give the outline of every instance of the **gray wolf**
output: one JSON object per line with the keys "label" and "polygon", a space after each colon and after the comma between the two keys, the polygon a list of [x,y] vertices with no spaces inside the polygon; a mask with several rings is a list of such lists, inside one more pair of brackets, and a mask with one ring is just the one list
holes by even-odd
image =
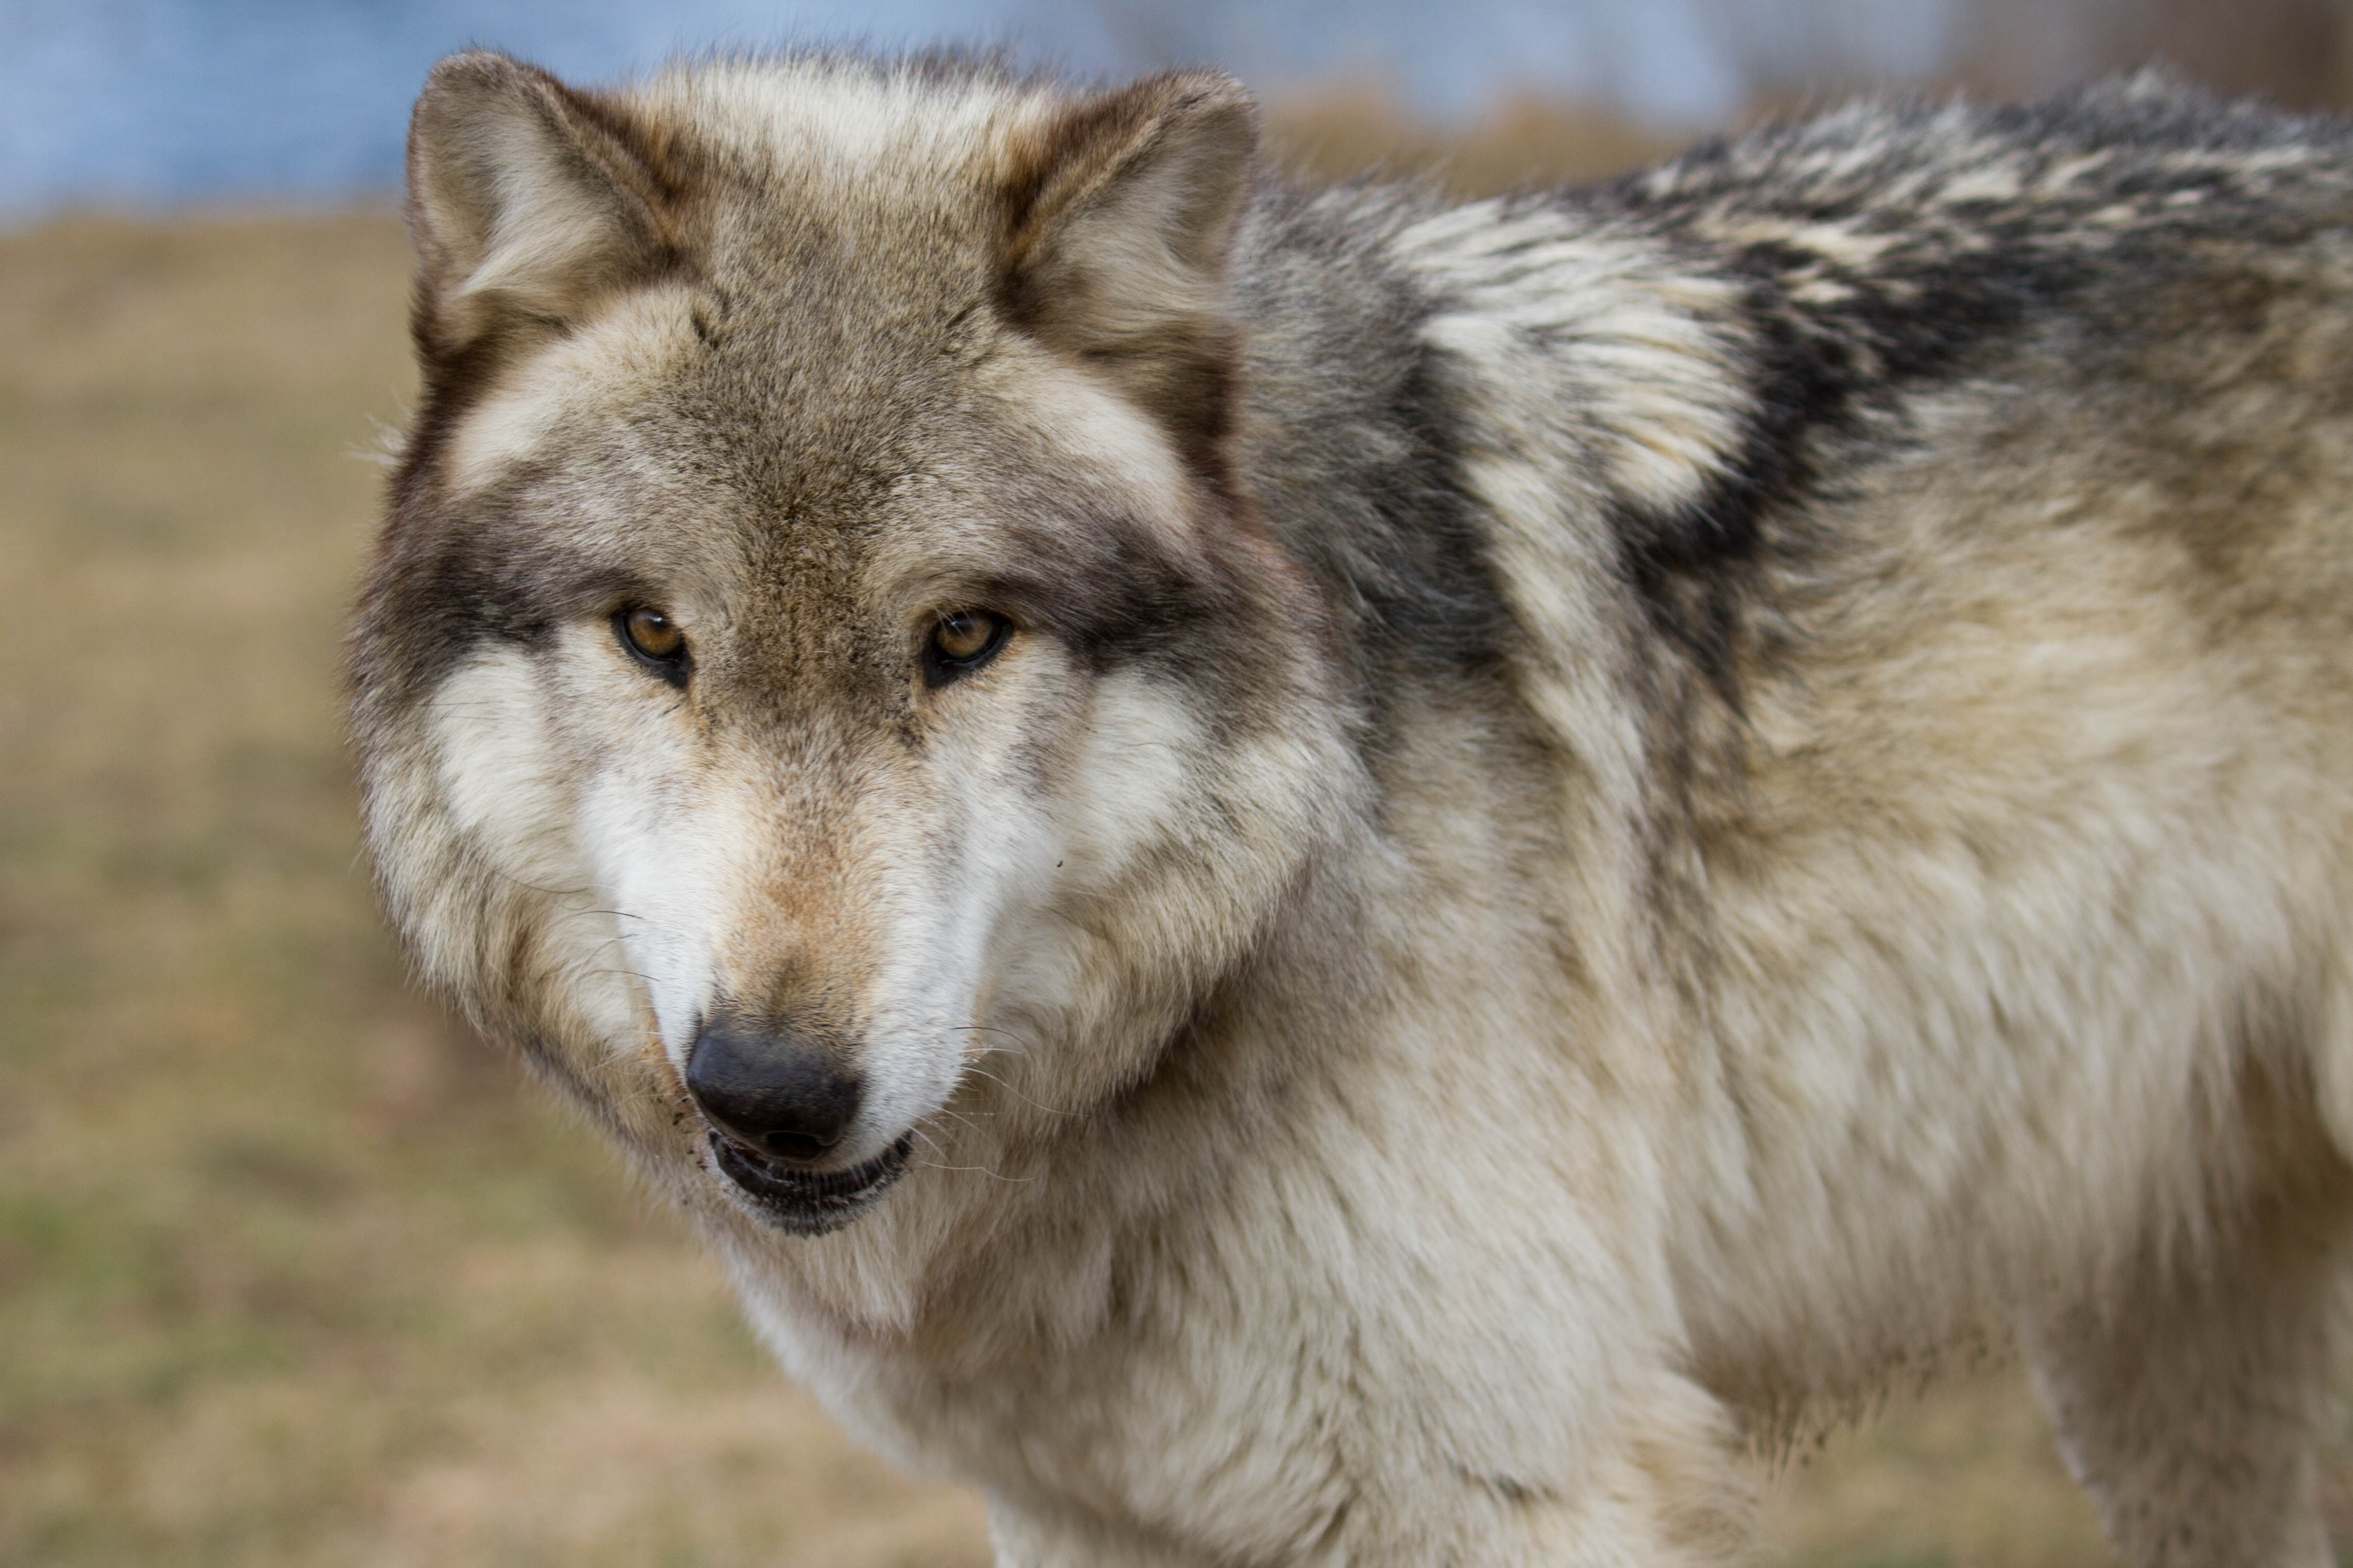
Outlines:
{"label": "gray wolf", "polygon": [[2123,1554],[2136,1564],[2324,1563],[2312,1452],[2353,1179],[2353,150],[2346,132],[2135,81],[2030,110],[1862,107],[1727,142],[1598,188],[1453,205],[1413,188],[1294,189],[1261,168],[1246,95],[1207,73],[1087,93],[972,64],[811,55],[698,63],[601,92],[477,53],[438,67],[416,110],[410,170],[422,397],[355,616],[353,719],[382,895],[422,974],[586,1110],[700,1225],[781,1363],[874,1445],[982,1488],[1007,1565],[1556,1564],[1721,1562],[1743,1551],[1745,1450],[1962,1342],[2015,1338]]}

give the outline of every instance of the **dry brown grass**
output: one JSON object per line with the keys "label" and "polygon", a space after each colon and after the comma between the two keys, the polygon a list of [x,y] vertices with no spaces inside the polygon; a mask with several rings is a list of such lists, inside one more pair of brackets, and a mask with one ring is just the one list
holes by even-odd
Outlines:
{"label": "dry brown grass", "polygon": [[1265,125],[1278,164],[1310,179],[1346,180],[1372,171],[1388,176],[1429,176],[1465,195],[1490,195],[1533,184],[1575,184],[1613,175],[1653,161],[1675,150],[1675,141],[1609,110],[1525,98],[1507,98],[1468,126],[1439,126],[1400,111],[1394,98],[1375,84],[1353,84],[1269,105]]}
{"label": "dry brown grass", "polygon": [[[634,1194],[595,1141],[520,1088],[507,1065],[407,993],[364,886],[337,723],[338,625],[369,523],[378,473],[353,455],[409,395],[401,334],[406,247],[385,216],[167,223],[63,222],[0,239],[0,598],[39,624],[0,669],[0,1564],[100,1565],[792,1564],[796,1568],[977,1564],[986,1559],[977,1501],[866,1459],[757,1355],[714,1273],[670,1218]],[[1779,1552],[1802,1563],[2079,1564],[2105,1557],[2014,1378],[1980,1380],[1831,1447],[1776,1487]]]}

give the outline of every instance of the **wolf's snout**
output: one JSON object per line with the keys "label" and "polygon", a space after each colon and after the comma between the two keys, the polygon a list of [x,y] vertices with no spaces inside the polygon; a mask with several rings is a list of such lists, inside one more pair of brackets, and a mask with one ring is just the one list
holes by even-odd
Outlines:
{"label": "wolf's snout", "polygon": [[764,1028],[732,1020],[712,1023],[698,1037],[686,1067],[686,1085],[706,1117],[729,1137],[770,1158],[799,1163],[818,1163],[840,1142],[858,1113],[862,1094],[860,1077],[841,1071],[829,1049],[791,1028]]}

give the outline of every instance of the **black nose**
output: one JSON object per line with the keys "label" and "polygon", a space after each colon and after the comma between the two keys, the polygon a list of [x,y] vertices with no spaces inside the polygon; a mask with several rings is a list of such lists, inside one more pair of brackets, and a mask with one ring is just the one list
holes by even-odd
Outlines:
{"label": "black nose", "polygon": [[859,1078],[840,1070],[835,1053],[800,1032],[719,1019],[705,1026],[689,1058],[685,1078],[690,1090],[707,1117],[732,1138],[763,1154],[798,1164],[818,1162],[840,1141],[859,1111],[861,1087]]}

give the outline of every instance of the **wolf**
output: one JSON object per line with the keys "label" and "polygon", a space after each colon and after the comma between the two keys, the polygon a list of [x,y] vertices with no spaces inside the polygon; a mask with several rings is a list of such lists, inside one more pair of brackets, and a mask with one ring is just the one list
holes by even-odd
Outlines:
{"label": "wolf", "polygon": [[1410,184],[1301,188],[1268,167],[1246,91],[1204,71],[1091,90],[972,60],[813,53],[703,59],[592,91],[496,53],[438,66],[416,108],[407,163],[422,395],[359,596],[349,659],[353,736],[381,896],[421,975],[590,1114],[701,1228],[775,1355],[867,1442],[982,1489],[1006,1568],[1718,1563],[1748,1551],[1751,1452],[1965,1345],[2016,1343],[2122,1556],[2147,1565],[2327,1563],[2315,1478],[2353,1170],[2353,139],[2339,124],[2217,103],[2147,77],[2028,109],[1865,105],[1717,142],[1609,184],[1458,205]]}

